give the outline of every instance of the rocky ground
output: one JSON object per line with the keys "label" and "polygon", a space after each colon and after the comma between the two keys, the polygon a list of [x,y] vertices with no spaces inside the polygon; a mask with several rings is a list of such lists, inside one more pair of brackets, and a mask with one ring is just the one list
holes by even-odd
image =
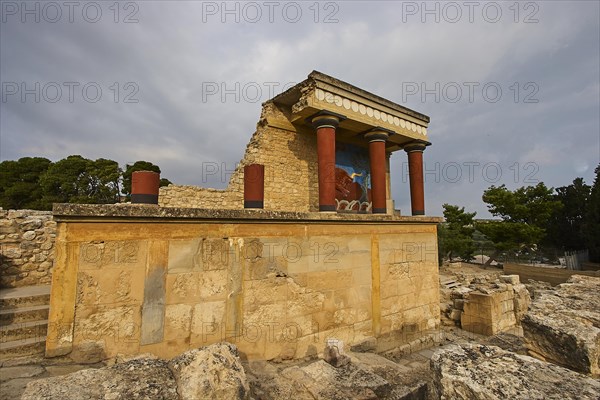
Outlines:
{"label": "rocky ground", "polygon": [[[119,359],[92,365],[69,364],[68,359],[26,359],[6,361],[0,368],[0,399],[137,399],[253,399],[258,400],[295,399],[404,399],[408,400],[445,398],[450,399],[534,399],[545,394],[546,398],[567,399],[600,399],[600,381],[523,355],[526,351],[519,329],[489,337],[475,334],[453,327],[447,327],[440,345],[408,355],[395,350],[382,354],[350,352],[325,358],[277,362],[256,361],[240,362],[234,345],[218,344],[187,352],[169,361],[160,360],[146,354],[132,359]],[[565,388],[557,383],[558,376],[568,376],[570,384]],[[488,381],[492,374],[501,382],[493,385]],[[550,394],[560,386],[560,396]],[[536,383],[528,378],[535,370]],[[524,393],[517,396],[509,386]]]}
{"label": "rocky ground", "polygon": [[47,359],[40,356],[26,357],[9,360],[0,361],[0,400],[12,400],[19,399],[27,384],[32,381],[44,378],[62,376],[84,369],[96,369],[106,366],[106,363],[88,364],[75,364],[68,358],[57,358]]}
{"label": "rocky ground", "polygon": [[[600,338],[600,281],[575,276],[569,283],[553,288],[534,282],[527,284],[534,300],[522,325],[489,337],[465,331],[454,325],[442,326],[441,342],[434,347],[407,354],[406,346],[380,354],[368,352],[346,351],[332,344],[322,349],[318,358],[281,361],[241,361],[236,348],[228,343],[220,343],[186,352],[170,360],[161,360],[148,354],[129,359],[118,358],[94,365],[72,364],[68,358],[29,358],[4,361],[0,366],[0,399],[124,399],[252,399],[256,400],[297,399],[389,399],[412,400],[455,399],[583,399],[600,400],[600,379],[593,373],[597,367]],[[498,270],[466,270],[453,275],[446,270],[444,279],[488,282],[497,280]],[[533,353],[538,357],[543,352],[549,362],[529,357]],[[555,341],[557,345],[551,346],[548,340]],[[586,361],[578,364],[574,360]]]}

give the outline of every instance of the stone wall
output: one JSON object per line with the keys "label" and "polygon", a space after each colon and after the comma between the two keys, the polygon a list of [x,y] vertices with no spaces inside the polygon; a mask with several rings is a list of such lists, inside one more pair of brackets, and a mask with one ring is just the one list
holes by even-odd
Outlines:
{"label": "stone wall", "polygon": [[54,257],[54,245],[56,233],[56,223],[52,220],[52,212],[31,210],[0,210],[0,288],[22,287],[21,286],[50,284]]}
{"label": "stone wall", "polygon": [[585,271],[569,270],[561,268],[547,267],[541,267],[528,265],[509,263],[504,263],[503,268],[505,274],[514,274],[519,276],[522,282],[527,282],[531,280],[544,282],[548,282],[554,286],[567,282],[570,277],[574,275],[582,275],[600,277],[600,270],[592,271]]}
{"label": "stone wall", "polygon": [[298,131],[285,116],[283,111],[272,103],[265,103],[256,131],[247,146],[244,157],[232,174],[227,189],[221,190],[191,186],[170,185],[160,189],[159,205],[166,207],[184,207],[214,209],[243,209],[244,166],[256,163],[265,165],[265,187],[264,210],[305,212],[318,210],[318,190],[316,136],[311,132]]}
{"label": "stone wall", "polygon": [[[235,343],[248,359],[299,358],[316,354],[328,338],[336,338],[351,346],[378,338],[400,344],[436,333],[439,326],[439,284],[437,258],[436,221],[420,218],[383,216],[378,219],[365,215],[342,216],[338,215],[269,213],[264,211],[212,211],[142,207],[95,206],[101,208],[97,216],[66,221],[59,215],[57,247],[60,251],[53,280],[47,350],[48,356],[70,353],[75,360],[103,359],[119,354],[153,353],[161,357],[170,357],[187,349],[226,340]],[[157,216],[152,218],[136,216],[136,208]],[[127,218],[115,217],[108,209],[127,214]]]}
{"label": "stone wall", "polygon": [[518,275],[502,275],[498,281],[461,286],[453,290],[451,296],[453,306],[446,311],[448,318],[460,324],[461,328],[470,332],[486,335],[493,335],[519,325],[521,320],[527,311],[530,303],[530,297],[525,285],[520,283]]}

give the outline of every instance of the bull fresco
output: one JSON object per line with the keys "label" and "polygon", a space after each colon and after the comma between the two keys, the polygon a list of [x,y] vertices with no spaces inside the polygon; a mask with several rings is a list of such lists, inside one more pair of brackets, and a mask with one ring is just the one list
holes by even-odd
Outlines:
{"label": "bull fresco", "polygon": [[336,142],[336,167],[335,171],[336,185],[336,205],[338,211],[363,212],[370,212],[371,208],[371,190],[369,159],[368,149],[344,143]]}

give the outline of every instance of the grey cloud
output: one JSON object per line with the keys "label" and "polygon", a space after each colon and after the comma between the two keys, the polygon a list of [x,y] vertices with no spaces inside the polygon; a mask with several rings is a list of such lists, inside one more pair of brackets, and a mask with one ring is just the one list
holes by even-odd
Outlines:
{"label": "grey cloud", "polygon": [[[503,19],[491,24],[477,15],[472,24],[463,17],[458,23],[421,21],[420,15],[403,16],[403,10],[412,2],[329,2],[335,6],[326,10],[321,2],[316,23],[312,3],[299,3],[303,13],[298,23],[287,22],[278,9],[271,24],[264,13],[259,23],[248,22],[252,15],[242,15],[238,24],[228,15],[224,24],[219,15],[202,16],[203,8],[221,2],[138,2],[137,24],[113,23],[109,2],[103,4],[103,18],[98,22],[21,23],[12,18],[0,24],[0,70],[2,82],[96,82],[103,90],[102,100],[92,104],[79,97],[74,102],[60,101],[56,103],[9,100],[0,104],[0,160],[39,155],[56,160],[72,154],[115,159],[122,164],[144,158],[160,165],[164,176],[177,183],[224,187],[227,181],[218,176],[203,180],[202,169],[207,162],[231,169],[240,159],[260,114],[260,103],[268,98],[268,85],[301,81],[314,68],[431,116],[430,138],[433,144],[425,153],[427,209],[433,214],[441,214],[442,202],[462,204],[484,216],[488,215],[480,197],[489,185],[505,183],[512,188],[525,185],[532,162],[537,170],[533,176],[551,186],[567,185],[578,175],[591,184],[593,170],[600,160],[599,47],[598,2],[537,2],[539,23],[523,24],[523,9],[516,24],[507,3],[502,3]],[[429,88],[453,82],[497,83],[503,90],[502,99],[494,104],[484,99],[479,88],[473,102],[466,101],[466,91],[456,104],[443,95],[437,102],[433,96],[407,95],[402,91],[412,82]],[[393,198],[405,213],[410,209],[407,183],[402,175],[407,156],[401,151],[392,157]],[[213,83],[231,88],[250,84],[262,88],[261,99],[207,96],[205,85]],[[124,103],[126,82],[137,84],[136,103]],[[537,84],[536,103],[523,103],[528,81]],[[323,19],[334,10],[338,23],[323,23]],[[511,84],[519,83],[519,101],[515,103]],[[119,83],[118,102],[114,102],[113,83]],[[500,167],[502,175],[497,181],[491,172]],[[456,170],[463,174],[456,182]]]}

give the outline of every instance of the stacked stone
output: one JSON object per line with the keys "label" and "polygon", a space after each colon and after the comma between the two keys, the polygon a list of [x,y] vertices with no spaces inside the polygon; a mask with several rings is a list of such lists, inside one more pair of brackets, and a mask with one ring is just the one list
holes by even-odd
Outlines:
{"label": "stacked stone", "polygon": [[502,275],[499,280],[489,283],[472,283],[468,286],[460,286],[452,290],[450,297],[452,302],[446,306],[444,318],[449,321],[446,325],[454,324],[468,331],[482,334],[491,335],[521,324],[521,320],[527,311],[530,301],[529,293],[524,285],[520,283],[518,275]]}
{"label": "stacked stone", "polygon": [[54,247],[56,232],[56,224],[52,218],[52,213],[48,211],[24,210],[0,210],[0,288],[20,287],[25,286],[50,284],[54,257]]}

